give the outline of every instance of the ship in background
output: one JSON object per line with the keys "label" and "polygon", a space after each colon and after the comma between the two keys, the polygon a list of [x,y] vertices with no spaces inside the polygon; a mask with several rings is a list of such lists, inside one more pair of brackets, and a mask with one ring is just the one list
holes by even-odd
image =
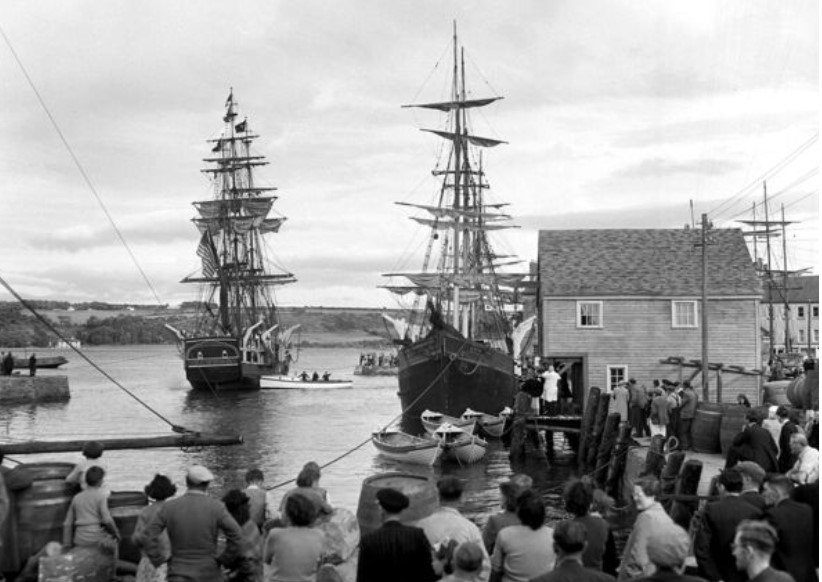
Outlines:
{"label": "ship in background", "polygon": [[445,129],[424,129],[444,140],[443,157],[432,173],[441,180],[431,204],[399,203],[428,213],[410,217],[430,230],[421,271],[385,274],[392,280],[383,287],[398,295],[415,297],[407,319],[384,316],[391,325],[398,350],[399,392],[406,424],[413,423],[425,409],[459,417],[467,408],[495,415],[512,404],[517,385],[515,374],[516,337],[515,326],[523,314],[517,309],[518,291],[527,275],[503,272],[500,268],[521,262],[495,252],[490,236],[492,232],[513,227],[510,216],[501,212],[506,203],[492,203],[480,151],[506,142],[473,134],[470,112],[498,101],[501,97],[469,98],[465,84],[464,51],[459,47],[455,24],[453,53],[454,63],[449,97],[446,101],[404,106],[439,111],[447,118]]}
{"label": "ship in background", "polygon": [[276,188],[259,185],[254,172],[267,163],[264,156],[252,153],[252,145],[259,136],[252,132],[247,117],[240,121],[232,90],[225,104],[224,129],[220,138],[209,140],[212,156],[204,159],[208,167],[202,170],[211,180],[213,191],[212,199],[194,202],[198,215],[193,220],[200,234],[197,254],[203,263],[201,273],[184,278],[182,282],[199,285],[199,309],[193,329],[184,331],[171,328],[178,337],[187,379],[194,389],[223,390],[259,389],[261,376],[286,375],[292,359],[291,350],[296,328],[282,329],[271,290],[273,286],[296,282],[294,275],[274,269],[265,237],[277,233],[285,220],[284,216],[270,216],[276,197],[272,193]]}

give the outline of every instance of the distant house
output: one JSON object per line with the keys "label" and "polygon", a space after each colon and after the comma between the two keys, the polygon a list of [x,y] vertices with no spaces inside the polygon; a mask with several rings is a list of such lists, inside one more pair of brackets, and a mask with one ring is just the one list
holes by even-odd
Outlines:
{"label": "distant house", "polygon": [[[690,229],[667,230],[616,229],[610,230],[540,230],[538,246],[539,280],[539,351],[543,363],[549,362],[568,367],[564,377],[570,383],[576,404],[582,407],[589,386],[611,389],[620,380],[634,379],[650,388],[653,379],[687,379],[697,368],[680,368],[660,362],[672,356],[701,361],[702,331],[701,315],[702,265],[701,232]],[[748,370],[761,368],[760,321],[761,286],[741,231],[737,229],[713,229],[707,255],[709,362],[738,366]],[[754,402],[758,402],[759,376],[722,373],[722,401],[734,401],[738,393],[744,393]],[[710,372],[711,400],[715,400],[716,372]],[[701,376],[693,379],[700,396]]]}
{"label": "distant house", "polygon": [[772,306],[773,320],[774,349],[777,354],[785,351],[785,321],[787,325],[790,347],[788,351],[802,353],[812,358],[817,356],[819,348],[819,276],[788,277],[786,290],[782,290],[782,280],[776,280],[773,286],[765,284],[761,308],[761,320],[766,352],[768,346],[770,330],[770,312]]}
{"label": "distant house", "polygon": [[79,339],[73,338],[66,338],[65,340],[59,339],[53,342],[50,347],[60,349],[81,348],[82,343]]}

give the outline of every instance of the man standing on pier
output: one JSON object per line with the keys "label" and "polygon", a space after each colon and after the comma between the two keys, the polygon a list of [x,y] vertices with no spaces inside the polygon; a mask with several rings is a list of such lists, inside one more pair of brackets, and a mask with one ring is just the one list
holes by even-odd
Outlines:
{"label": "man standing on pier", "polygon": [[561,376],[555,370],[554,365],[549,365],[547,371],[540,375],[543,380],[543,389],[542,398],[544,405],[544,409],[543,413],[549,416],[556,416],[558,413],[559,402],[558,401],[558,386]]}
{"label": "man standing on pier", "polygon": [[222,532],[228,541],[224,555],[236,555],[242,542],[241,529],[222,502],[207,495],[206,491],[214,476],[205,466],[194,465],[188,468],[186,476],[187,492],[181,497],[167,501],[145,529],[142,537],[145,543],[146,554],[155,566],[160,566],[166,558],[157,539],[163,531],[167,531],[170,540],[171,550],[167,582],[223,582],[223,577],[217,557],[217,533]]}

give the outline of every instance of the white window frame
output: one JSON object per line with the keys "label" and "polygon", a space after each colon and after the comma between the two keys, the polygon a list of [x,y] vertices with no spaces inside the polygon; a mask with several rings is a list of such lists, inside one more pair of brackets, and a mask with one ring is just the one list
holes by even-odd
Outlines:
{"label": "white window frame", "polygon": [[[577,328],[588,329],[599,329],[603,328],[604,314],[604,310],[603,301],[595,301],[581,300],[576,302],[576,324]],[[591,305],[597,305],[599,321],[598,324],[593,325],[591,324],[583,324],[582,318],[583,316],[582,310],[584,305],[585,307]]]}
{"label": "white window frame", "polygon": [[796,330],[798,331],[798,340],[800,344],[805,344],[806,342],[805,333],[805,329],[800,328],[800,329]]}
{"label": "white window frame", "polygon": [[[628,367],[624,365],[606,365],[606,385],[609,391],[613,391],[619,382],[623,381],[627,382],[628,378]],[[617,371],[622,370],[621,376]]]}
{"label": "white window frame", "polygon": [[805,307],[801,305],[797,307],[797,319],[804,319],[805,317]]}
{"label": "white window frame", "polygon": [[[671,324],[672,328],[682,328],[693,329],[698,328],[699,317],[698,306],[698,302],[694,300],[671,300]],[[677,321],[677,305],[688,305],[692,306],[693,320],[693,324],[681,323]]]}

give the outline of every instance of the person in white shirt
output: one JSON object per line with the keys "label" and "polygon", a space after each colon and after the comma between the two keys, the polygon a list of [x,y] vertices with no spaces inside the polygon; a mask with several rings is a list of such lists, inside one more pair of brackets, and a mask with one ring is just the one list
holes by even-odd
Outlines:
{"label": "person in white shirt", "polygon": [[556,416],[558,412],[558,384],[561,377],[555,370],[554,365],[549,365],[547,371],[542,374],[543,384],[543,392],[542,399],[545,403],[546,413],[549,416]]}
{"label": "person in white shirt", "polygon": [[796,455],[797,460],[793,468],[786,474],[789,478],[798,483],[812,483],[818,481],[819,475],[819,451],[809,446],[806,436],[802,433],[794,433],[790,438],[790,447],[793,454]]}

